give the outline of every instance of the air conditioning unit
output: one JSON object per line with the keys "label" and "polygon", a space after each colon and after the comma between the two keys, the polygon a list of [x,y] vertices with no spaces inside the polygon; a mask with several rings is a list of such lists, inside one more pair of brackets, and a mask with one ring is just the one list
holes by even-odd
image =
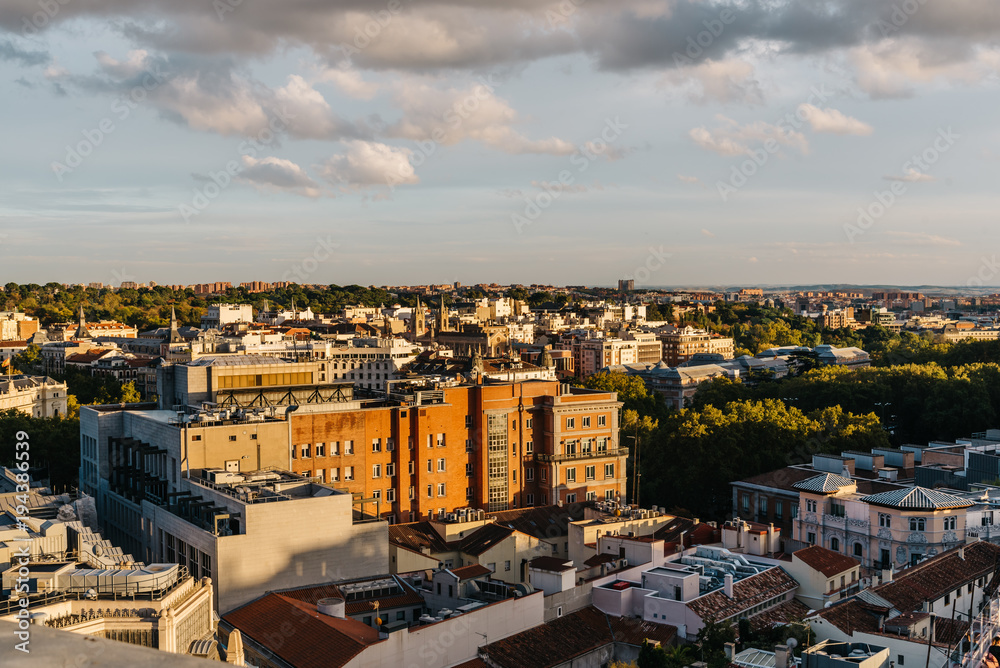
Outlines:
{"label": "air conditioning unit", "polygon": [[628,560],[627,558],[623,558],[619,560],[619,565],[622,569],[628,566]]}

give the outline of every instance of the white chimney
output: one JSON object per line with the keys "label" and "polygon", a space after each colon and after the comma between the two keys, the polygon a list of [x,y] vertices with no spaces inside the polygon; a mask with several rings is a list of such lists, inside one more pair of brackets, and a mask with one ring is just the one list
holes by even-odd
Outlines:
{"label": "white chimney", "polygon": [[774,649],[775,655],[775,668],[788,668],[789,664],[789,649],[787,645],[781,644],[783,645],[776,645]]}
{"label": "white chimney", "polygon": [[733,576],[730,574],[726,574],[724,577],[724,592],[729,599],[734,598],[733,583]]}
{"label": "white chimney", "polygon": [[335,597],[330,597],[317,600],[317,610],[322,614],[333,617],[344,619],[346,614],[346,603],[344,599]]}

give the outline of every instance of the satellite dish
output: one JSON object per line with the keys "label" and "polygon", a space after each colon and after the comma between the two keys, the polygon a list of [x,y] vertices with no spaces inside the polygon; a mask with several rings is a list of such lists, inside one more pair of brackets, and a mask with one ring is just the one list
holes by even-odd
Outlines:
{"label": "satellite dish", "polygon": [[793,637],[791,637],[786,640],[786,644],[789,648],[793,649],[797,647],[798,643],[797,639]]}

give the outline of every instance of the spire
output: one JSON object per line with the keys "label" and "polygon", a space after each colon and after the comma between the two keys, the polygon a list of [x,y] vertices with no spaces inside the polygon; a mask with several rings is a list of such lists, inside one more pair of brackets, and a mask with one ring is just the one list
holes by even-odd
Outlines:
{"label": "spire", "polygon": [[181,343],[185,341],[179,332],[178,324],[175,309],[172,305],[171,311],[171,315],[169,327],[169,343]]}
{"label": "spire", "polygon": [[73,338],[78,339],[88,339],[93,338],[86,326],[86,322],[82,304],[80,305],[78,327]]}
{"label": "spire", "polygon": [[446,331],[448,327],[448,316],[445,304],[444,294],[442,293],[440,297],[440,305],[438,319],[438,326],[437,328],[439,332]]}

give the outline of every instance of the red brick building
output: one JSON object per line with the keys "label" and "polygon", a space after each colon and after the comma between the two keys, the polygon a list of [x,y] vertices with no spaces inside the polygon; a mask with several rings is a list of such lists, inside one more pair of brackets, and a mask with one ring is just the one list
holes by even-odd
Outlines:
{"label": "red brick building", "polygon": [[624,496],[626,449],[619,445],[618,412],[617,394],[571,387],[552,381],[534,380],[515,383],[459,386],[418,393],[413,402],[317,412],[291,412],[292,470],[312,475],[374,501],[365,508],[372,512],[377,501],[379,515],[400,522],[409,522],[470,506],[492,512],[515,508]]}

